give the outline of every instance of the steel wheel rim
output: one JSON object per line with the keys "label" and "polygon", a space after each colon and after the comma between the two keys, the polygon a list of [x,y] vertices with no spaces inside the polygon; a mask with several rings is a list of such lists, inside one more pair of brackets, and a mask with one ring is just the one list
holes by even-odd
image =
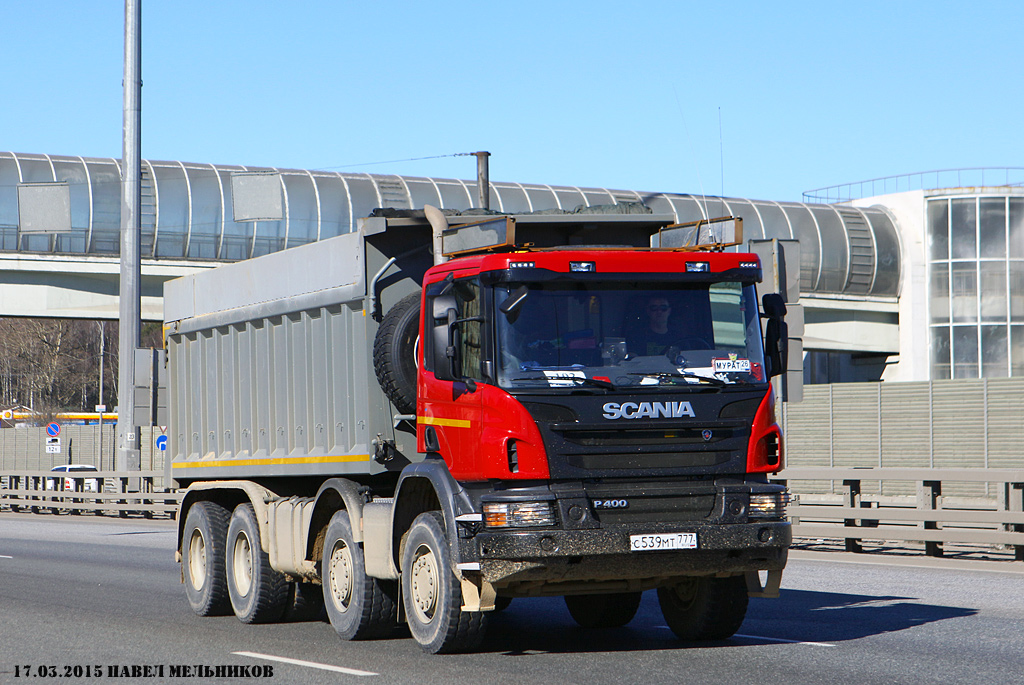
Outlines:
{"label": "steel wheel rim", "polygon": [[199,529],[194,529],[190,538],[188,552],[188,568],[189,578],[193,588],[198,589],[202,588],[205,583],[207,574],[206,561],[206,547],[204,537]]}
{"label": "steel wheel rim", "polygon": [[411,591],[413,602],[413,606],[418,618],[425,623],[432,620],[437,607],[439,584],[439,575],[436,557],[428,547],[422,545],[417,551],[412,567],[411,582]]}
{"label": "steel wheel rim", "polygon": [[232,556],[234,584],[239,596],[247,596],[252,586],[252,551],[248,537],[244,532],[240,532],[235,539]]}
{"label": "steel wheel rim", "polygon": [[353,562],[351,552],[347,544],[339,539],[332,549],[329,562],[330,572],[329,586],[332,599],[336,607],[342,612],[347,611],[351,603],[353,592]]}
{"label": "steel wheel rim", "polygon": [[671,595],[678,608],[682,610],[688,610],[692,608],[696,601],[698,593],[698,581],[691,580],[675,585],[671,591]]}

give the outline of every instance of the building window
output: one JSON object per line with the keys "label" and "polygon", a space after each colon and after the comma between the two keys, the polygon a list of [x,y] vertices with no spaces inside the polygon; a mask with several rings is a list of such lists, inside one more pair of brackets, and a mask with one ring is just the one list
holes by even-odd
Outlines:
{"label": "building window", "polygon": [[976,214],[976,201],[973,197],[969,199],[953,199],[950,226],[950,251],[952,259],[973,259],[977,257],[976,243],[977,237]]}
{"label": "building window", "polygon": [[930,240],[932,260],[948,260],[949,256],[948,247],[949,236],[948,221],[948,200],[939,200],[928,202],[928,225]]}
{"label": "building window", "polygon": [[931,375],[932,379],[1024,376],[1024,197],[965,197],[929,199],[927,206],[927,219],[929,254],[929,312],[931,343]]}

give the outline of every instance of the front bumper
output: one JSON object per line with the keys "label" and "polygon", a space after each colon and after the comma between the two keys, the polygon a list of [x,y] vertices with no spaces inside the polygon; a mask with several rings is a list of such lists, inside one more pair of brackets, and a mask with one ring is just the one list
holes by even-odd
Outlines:
{"label": "front bumper", "polygon": [[[787,521],[765,521],[749,523],[638,523],[580,530],[556,530],[481,532],[473,537],[483,579],[496,587],[567,582],[645,581],[653,585],[660,579],[682,576],[783,569],[787,559],[787,551],[792,539],[791,524]],[[697,536],[697,549],[636,552],[630,550],[630,534],[694,532]]]}

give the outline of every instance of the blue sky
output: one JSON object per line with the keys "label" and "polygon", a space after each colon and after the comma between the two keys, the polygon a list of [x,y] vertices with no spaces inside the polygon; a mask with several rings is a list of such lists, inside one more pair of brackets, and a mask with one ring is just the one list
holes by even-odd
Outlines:
{"label": "blue sky", "polygon": [[[490,150],[492,180],[727,195],[793,201],[808,189],[878,177],[944,168],[1024,166],[1022,2],[531,2],[308,2],[146,0],[143,4],[143,157],[153,159],[467,178],[476,177],[473,157],[447,157],[381,164],[368,163]],[[123,3],[112,0],[6,2],[0,10],[3,104],[0,108],[0,150],[95,157],[121,157]]]}

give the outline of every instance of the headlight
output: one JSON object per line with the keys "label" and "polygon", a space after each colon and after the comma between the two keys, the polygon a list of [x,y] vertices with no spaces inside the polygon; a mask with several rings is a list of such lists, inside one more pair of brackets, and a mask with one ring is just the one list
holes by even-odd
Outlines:
{"label": "headlight", "polygon": [[487,502],[483,504],[483,515],[485,525],[490,528],[511,528],[553,526],[557,523],[554,509],[553,502],[542,501],[540,502]]}
{"label": "headlight", "polygon": [[780,493],[759,493],[751,494],[748,512],[749,518],[754,519],[781,519],[785,518],[786,512],[786,506],[793,500],[789,492],[782,492]]}

